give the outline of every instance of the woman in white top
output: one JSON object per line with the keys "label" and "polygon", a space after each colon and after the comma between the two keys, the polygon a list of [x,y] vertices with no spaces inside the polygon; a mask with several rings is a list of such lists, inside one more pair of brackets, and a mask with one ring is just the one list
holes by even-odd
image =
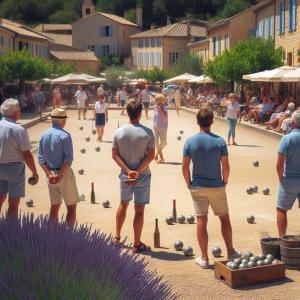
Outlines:
{"label": "woman in white top", "polygon": [[108,114],[107,105],[104,100],[104,96],[102,95],[101,94],[98,98],[98,99],[95,104],[94,113],[94,118],[98,135],[98,139],[101,143],[103,137],[105,124],[107,123],[108,119]]}
{"label": "woman in white top", "polygon": [[237,123],[237,121],[239,117],[240,109],[240,105],[237,101],[237,99],[236,94],[232,93],[229,94],[229,99],[224,100],[221,104],[221,106],[223,106],[227,107],[227,111],[226,116],[229,128],[228,135],[228,145],[230,145],[230,138],[232,138],[232,144],[234,145],[238,145],[235,141],[235,131]]}

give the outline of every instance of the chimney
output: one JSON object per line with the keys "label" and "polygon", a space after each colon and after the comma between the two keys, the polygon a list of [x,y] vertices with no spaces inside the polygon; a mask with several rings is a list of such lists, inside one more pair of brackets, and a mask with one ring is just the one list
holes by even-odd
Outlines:
{"label": "chimney", "polygon": [[167,15],[167,25],[173,24],[172,23],[170,15]]}
{"label": "chimney", "polygon": [[190,39],[191,39],[191,22],[189,19],[186,23],[187,27],[187,38]]}
{"label": "chimney", "polygon": [[142,30],[143,28],[143,5],[139,4],[136,7],[136,23]]}

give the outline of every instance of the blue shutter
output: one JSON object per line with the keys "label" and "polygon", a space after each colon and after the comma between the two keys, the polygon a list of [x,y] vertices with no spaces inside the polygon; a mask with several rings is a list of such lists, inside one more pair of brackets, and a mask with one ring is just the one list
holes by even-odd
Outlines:
{"label": "blue shutter", "polygon": [[297,0],[293,0],[292,3],[292,10],[293,14],[291,15],[293,15],[292,22],[292,30],[295,31],[296,31],[297,23]]}
{"label": "blue shutter", "polygon": [[113,36],[113,26],[109,26],[109,35],[110,37]]}
{"label": "blue shutter", "polygon": [[285,30],[285,0],[281,0],[281,33],[284,34]]}

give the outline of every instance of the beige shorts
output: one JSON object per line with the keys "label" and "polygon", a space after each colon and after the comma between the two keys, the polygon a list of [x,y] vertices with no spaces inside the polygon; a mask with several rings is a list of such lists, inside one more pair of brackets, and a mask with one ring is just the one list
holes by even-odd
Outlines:
{"label": "beige shorts", "polygon": [[85,102],[77,102],[77,109],[85,109],[86,107]]}
{"label": "beige shorts", "polygon": [[73,168],[70,168],[66,170],[61,179],[57,184],[50,184],[48,181],[48,186],[50,198],[50,201],[52,205],[57,205],[62,203],[62,198],[67,206],[74,205],[80,202],[78,191],[76,183],[75,175],[72,169]]}
{"label": "beige shorts", "polygon": [[215,215],[218,216],[224,215],[228,213],[228,207],[227,198],[226,194],[225,187],[219,188],[199,188],[192,190],[190,190],[193,201],[196,216],[206,216],[208,213],[209,205],[210,205]]}

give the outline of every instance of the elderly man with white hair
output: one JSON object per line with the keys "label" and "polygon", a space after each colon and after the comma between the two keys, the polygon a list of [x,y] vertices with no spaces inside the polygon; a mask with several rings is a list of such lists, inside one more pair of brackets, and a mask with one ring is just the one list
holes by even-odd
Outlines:
{"label": "elderly man with white hair", "polygon": [[47,177],[51,206],[49,219],[55,222],[58,222],[58,214],[63,198],[67,208],[67,212],[66,221],[68,225],[73,226],[76,221],[76,207],[78,202],[80,201],[74,173],[71,167],[73,160],[73,147],[71,135],[63,129],[65,128],[67,116],[66,111],[60,108],[56,108],[51,112],[52,126],[49,130],[42,135],[39,146],[38,160]]}
{"label": "elderly man with white hair", "polygon": [[35,183],[37,183],[39,179],[33,157],[30,151],[31,145],[27,131],[21,126],[16,124],[16,122],[20,116],[20,108],[18,100],[12,99],[6,99],[1,106],[1,113],[3,118],[0,122],[0,212],[4,202],[8,196],[9,207],[6,215],[17,218],[18,216],[18,209],[21,198],[25,196],[25,168],[24,161],[32,173]]}
{"label": "elderly man with white hair", "polygon": [[300,110],[296,110],[292,116],[292,126],[293,130],[282,138],[278,151],[277,170],[280,183],[280,186],[278,194],[277,207],[277,222],[278,232],[280,237],[286,235],[287,227],[287,211],[292,209],[293,205],[297,198],[300,203],[300,200],[300,127]]}

